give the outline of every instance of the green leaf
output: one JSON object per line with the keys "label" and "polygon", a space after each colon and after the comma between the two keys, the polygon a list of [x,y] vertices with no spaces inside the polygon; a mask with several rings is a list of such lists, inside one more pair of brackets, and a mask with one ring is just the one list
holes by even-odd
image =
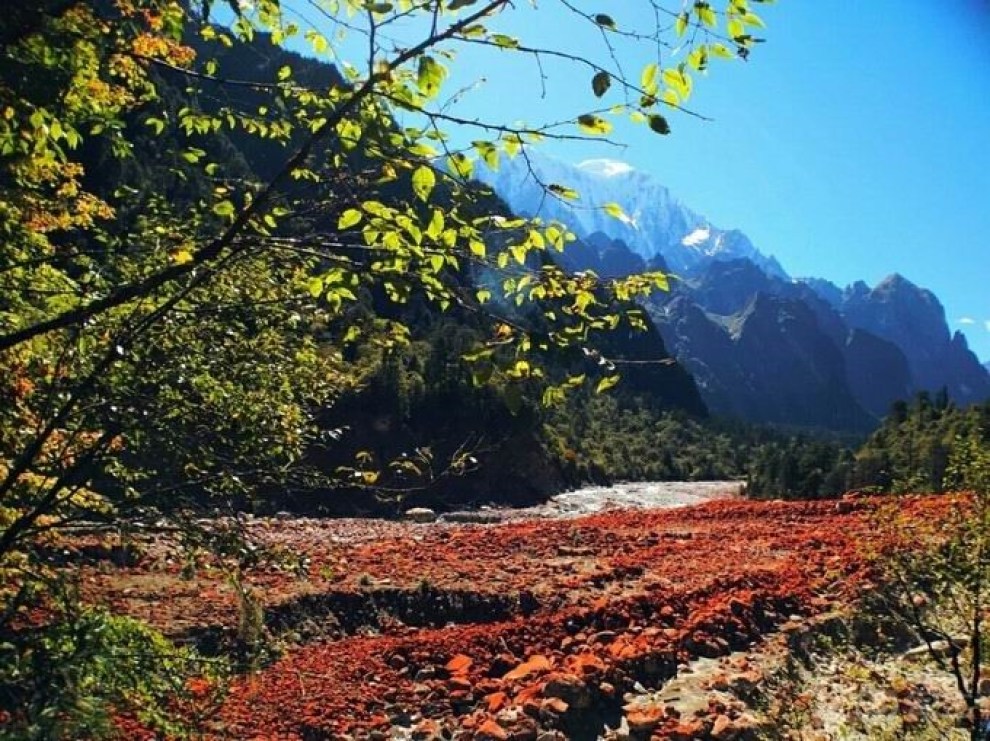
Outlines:
{"label": "green leaf", "polygon": [[481,140],[477,141],[473,141],[472,145],[479,154],[488,167],[493,171],[497,171],[499,167],[499,160],[498,151],[495,145],[488,141]]}
{"label": "green leaf", "polygon": [[327,40],[323,35],[314,30],[310,30],[305,33],[306,40],[310,42],[314,52],[319,55],[325,53],[329,47]]}
{"label": "green leaf", "polygon": [[675,31],[678,37],[683,36],[687,30],[689,22],[689,13],[685,12],[679,14],[675,24]]}
{"label": "green leaf", "polygon": [[224,200],[215,204],[212,209],[213,213],[219,216],[227,218],[232,218],[235,213],[235,206],[230,200]]}
{"label": "green leaf", "polygon": [[707,68],[708,58],[708,53],[706,45],[702,45],[692,50],[688,57],[688,64],[697,71],[703,71]]}
{"label": "green leaf", "polygon": [[181,157],[187,162],[195,164],[205,155],[205,151],[197,148],[189,148],[181,152]]}
{"label": "green leaf", "polygon": [[596,393],[602,393],[617,385],[620,379],[620,375],[613,375],[611,376],[606,376],[600,379],[596,386]]}
{"label": "green leaf", "polygon": [[765,24],[761,18],[752,12],[747,12],[742,18],[743,23],[747,25],[761,28],[765,28]]}
{"label": "green leaf", "polygon": [[651,63],[645,66],[641,74],[641,87],[644,92],[651,96],[655,96],[658,91],[658,84],[659,66],[655,63]]}
{"label": "green leaf", "polygon": [[443,213],[440,209],[433,209],[430,222],[425,231],[426,235],[435,241],[439,240],[444,230],[444,225],[445,221]]}
{"label": "green leaf", "polygon": [[324,283],[322,277],[314,276],[307,282],[307,290],[313,298],[318,298],[323,294]]}
{"label": "green leaf", "polygon": [[719,43],[711,44],[711,51],[716,56],[725,59],[734,59],[735,55],[723,44]]}
{"label": "green leaf", "polygon": [[161,134],[164,129],[165,125],[164,121],[160,119],[152,117],[150,117],[145,120],[146,125],[150,126],[155,129],[155,134],[157,135]]}
{"label": "green leaf", "polygon": [[690,76],[682,70],[678,68],[668,68],[663,73],[664,82],[675,90],[682,100],[686,99],[690,96],[692,84]]}
{"label": "green leaf", "polygon": [[595,74],[592,80],[592,89],[596,97],[601,97],[607,92],[611,85],[611,77],[608,72],[602,70]]}
{"label": "green leaf", "polygon": [[472,24],[460,30],[460,35],[469,38],[481,38],[487,35],[487,31],[486,27],[480,24]]}
{"label": "green leaf", "polygon": [[354,208],[345,210],[338,220],[338,229],[345,230],[359,223],[363,217],[362,212]]}
{"label": "green leaf", "polygon": [[513,158],[521,151],[522,142],[518,134],[510,133],[503,138],[503,146],[504,150],[511,160]]}
{"label": "green leaf", "polygon": [[417,168],[412,175],[412,185],[415,195],[424,202],[428,201],[430,195],[436,184],[436,175],[430,167],[424,165]]}
{"label": "green leaf", "polygon": [[417,85],[420,91],[428,98],[432,98],[437,96],[447,73],[446,69],[431,56],[425,55],[420,57],[419,61],[417,79]]}
{"label": "green leaf", "polygon": [[702,24],[710,28],[715,28],[717,25],[717,17],[715,13],[707,2],[695,2],[695,10]]}
{"label": "green leaf", "polygon": [[356,147],[362,135],[363,131],[361,124],[354,120],[345,118],[336,124],[336,130],[345,149],[352,149]]}
{"label": "green leaf", "polygon": [[519,47],[519,42],[516,38],[503,34],[493,34],[490,39],[498,46],[502,48],[514,49]]}
{"label": "green leaf", "polygon": [[452,0],[448,5],[448,10],[454,11],[464,7],[467,7],[474,4],[477,0]]}
{"label": "green leaf", "polygon": [[447,162],[452,172],[464,179],[469,179],[473,172],[473,163],[471,159],[462,153],[458,152],[448,157]]}
{"label": "green leaf", "polygon": [[648,120],[650,129],[656,133],[663,135],[668,135],[670,132],[669,124],[664,117],[658,114],[651,114]]}
{"label": "green leaf", "polygon": [[577,118],[578,126],[583,132],[594,135],[607,135],[612,129],[612,124],[597,115],[591,114],[583,114]]}
{"label": "green leaf", "polygon": [[279,81],[284,81],[291,77],[292,72],[291,68],[287,65],[283,65],[278,71],[277,76]]}

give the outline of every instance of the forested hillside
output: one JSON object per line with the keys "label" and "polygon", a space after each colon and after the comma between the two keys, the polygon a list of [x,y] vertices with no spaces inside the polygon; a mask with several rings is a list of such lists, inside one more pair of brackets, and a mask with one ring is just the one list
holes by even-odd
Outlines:
{"label": "forested hillside", "polygon": [[990,402],[960,407],[950,402],[944,390],[935,396],[920,392],[912,401],[896,401],[880,426],[861,445],[798,436],[771,442],[755,451],[748,465],[750,493],[760,497],[830,497],[849,491],[874,493],[943,492],[970,488],[972,484],[972,471],[979,468],[990,443]]}

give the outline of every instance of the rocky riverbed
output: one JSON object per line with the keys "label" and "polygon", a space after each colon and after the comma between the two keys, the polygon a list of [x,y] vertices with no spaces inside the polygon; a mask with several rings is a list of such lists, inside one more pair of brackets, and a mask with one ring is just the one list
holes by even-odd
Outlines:
{"label": "rocky riverbed", "polygon": [[[206,548],[186,554],[168,533],[138,535],[128,545],[128,559],[109,558],[121,544],[76,539],[62,544],[68,553],[90,554],[79,570],[84,599],[147,621],[171,638],[221,652],[236,644],[245,627],[243,594],[250,595],[259,622],[254,628],[275,649],[274,660],[236,678],[202,728],[206,738],[493,740],[635,739],[750,738],[763,726],[762,716],[726,687],[747,690],[772,674],[760,658],[766,641],[816,617],[854,603],[870,581],[869,553],[883,543],[875,520],[880,501],[859,498],[837,502],[752,502],[734,496],[733,483],[623,487],[567,493],[541,508],[492,514],[507,521],[483,523],[244,518],[237,527],[258,550],[258,560],[241,568],[236,590],[224,558]],[[904,497],[897,502],[903,517],[927,520],[946,516],[949,497]],[[134,719],[119,719],[126,738],[151,739],[157,736]]]}

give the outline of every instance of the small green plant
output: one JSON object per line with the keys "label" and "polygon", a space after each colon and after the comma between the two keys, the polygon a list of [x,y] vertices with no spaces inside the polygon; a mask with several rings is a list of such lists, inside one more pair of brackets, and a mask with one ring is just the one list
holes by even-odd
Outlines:
{"label": "small green plant", "polygon": [[986,678],[987,645],[990,637],[985,620],[990,611],[990,445],[978,427],[955,439],[946,470],[946,478],[951,487],[965,492],[943,521],[906,523],[892,513],[886,527],[891,528],[897,546],[882,555],[881,569],[886,580],[881,594],[890,613],[917,636],[926,648],[932,663],[942,671],[949,673],[967,709],[967,721],[972,741],[987,738],[989,718],[980,704],[980,686]]}
{"label": "small green plant", "polygon": [[182,738],[192,736],[218,707],[226,686],[229,669],[225,661],[205,658],[188,649],[177,648],[161,634],[138,620],[112,615],[100,608],[81,608],[39,629],[8,632],[0,643],[0,711],[8,720],[0,728],[1,741],[108,737],[112,735],[114,716],[130,717],[169,737]]}

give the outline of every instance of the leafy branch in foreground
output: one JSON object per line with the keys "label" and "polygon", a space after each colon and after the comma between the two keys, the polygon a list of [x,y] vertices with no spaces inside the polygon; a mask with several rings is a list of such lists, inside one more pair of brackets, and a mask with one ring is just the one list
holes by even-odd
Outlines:
{"label": "leafy branch in foreground", "polygon": [[[24,649],[68,668],[61,684],[44,679],[53,667],[18,664],[25,654],[4,650],[2,668],[10,686],[0,708],[41,735],[99,733],[99,726],[73,720],[79,702],[91,720],[145,694],[145,687],[123,686],[107,697],[96,690],[135,673],[119,646],[165,647],[154,634],[95,612],[61,613],[50,604],[50,553],[31,544],[80,519],[125,528],[150,504],[190,522],[192,511],[228,511],[290,491],[331,490],[346,483],[315,456],[351,432],[323,423],[345,395],[370,383],[388,359],[415,341],[417,312],[471,317],[476,341],[453,362],[484,386],[499,389],[507,405],[529,392],[554,403],[586,381],[603,391],[617,382],[616,366],[595,344],[610,331],[645,326],[631,300],[667,285],[661,274],[609,281],[561,270],[553,258],[572,238],[565,226],[515,218],[469,181],[477,166],[493,167],[546,137],[604,138],[623,117],[664,135],[670,127],[662,112],[682,111],[709,58],[748,54],[759,20],[745,0],[727,0],[720,16],[705,2],[667,16],[652,0],[643,4],[657,18],[653,30],[631,32],[605,14],[576,15],[601,35],[597,56],[513,38],[498,25],[517,9],[507,0],[362,2],[338,0],[230,3],[233,13],[211,18],[212,4],[170,0],[43,0],[33,12],[17,10],[0,19],[0,429],[0,563],[4,630],[24,639],[24,615],[37,606],[53,644]],[[476,122],[456,111],[458,92],[444,99],[457,53],[472,49],[577,64],[589,77],[587,106],[555,115],[552,123]],[[623,73],[617,41],[640,43],[651,59],[631,77]],[[586,374],[547,371],[558,358],[591,365]],[[470,451],[457,449],[455,462],[473,466]],[[457,128],[471,129],[470,144],[458,140]],[[557,196],[573,196],[566,184],[557,184]]]}
{"label": "leafy branch in foreground", "polygon": [[[442,311],[458,306],[488,320],[490,336],[471,356],[492,368],[478,377],[540,379],[542,356],[587,349],[598,332],[642,323],[621,304],[667,284],[663,275],[602,282],[590,274],[568,276],[548,256],[573,238],[564,226],[490,215],[483,196],[468,182],[477,163],[490,168],[544,137],[602,138],[619,116],[667,133],[659,109],[683,109],[698,75],[713,57],[743,55],[755,40],[739,29],[761,25],[745,0],[730,0],[720,16],[702,2],[669,25],[655,2],[656,28],[632,32],[604,15],[576,14],[601,32],[602,59],[515,38],[498,30],[502,16],[514,11],[506,0],[479,3],[401,2],[367,5],[351,0],[316,5],[321,20],[304,28],[292,3],[267,0],[237,11],[227,26],[209,22],[210,3],[195,8],[170,0],[51,3],[51,15],[13,33],[0,89],[0,155],[4,169],[3,254],[0,266],[0,358],[6,377],[0,500],[14,516],[0,543],[0,556],[43,520],[63,513],[67,490],[101,480],[117,506],[185,478],[210,493],[257,492],[304,463],[319,410],[362,379],[343,359],[341,338],[354,338],[348,319],[359,306],[394,316],[386,336],[358,327],[361,343],[404,341],[401,307],[419,299]],[[524,125],[460,118],[441,97],[457,53],[474,46],[539,59],[550,57],[594,70],[589,95],[604,99],[613,87],[624,95],[610,107],[576,112],[554,124]],[[654,56],[632,79],[624,74],[614,40],[644,43]],[[151,451],[195,449],[202,460],[172,456],[170,473],[147,476]],[[494,136],[457,150],[444,126],[476,126]],[[257,79],[244,79],[238,55],[247,47],[270,51]],[[253,166],[231,152],[247,145],[264,154]],[[259,437],[245,432],[250,409],[263,410],[251,424],[270,431]],[[677,44],[682,61],[665,63],[659,53]],[[286,241],[301,238],[308,249],[285,252]],[[331,67],[286,51],[299,46]],[[544,398],[556,400],[571,387],[569,381]],[[572,196],[565,184],[550,184],[551,192]],[[614,376],[596,382],[601,389],[614,384]]]}

